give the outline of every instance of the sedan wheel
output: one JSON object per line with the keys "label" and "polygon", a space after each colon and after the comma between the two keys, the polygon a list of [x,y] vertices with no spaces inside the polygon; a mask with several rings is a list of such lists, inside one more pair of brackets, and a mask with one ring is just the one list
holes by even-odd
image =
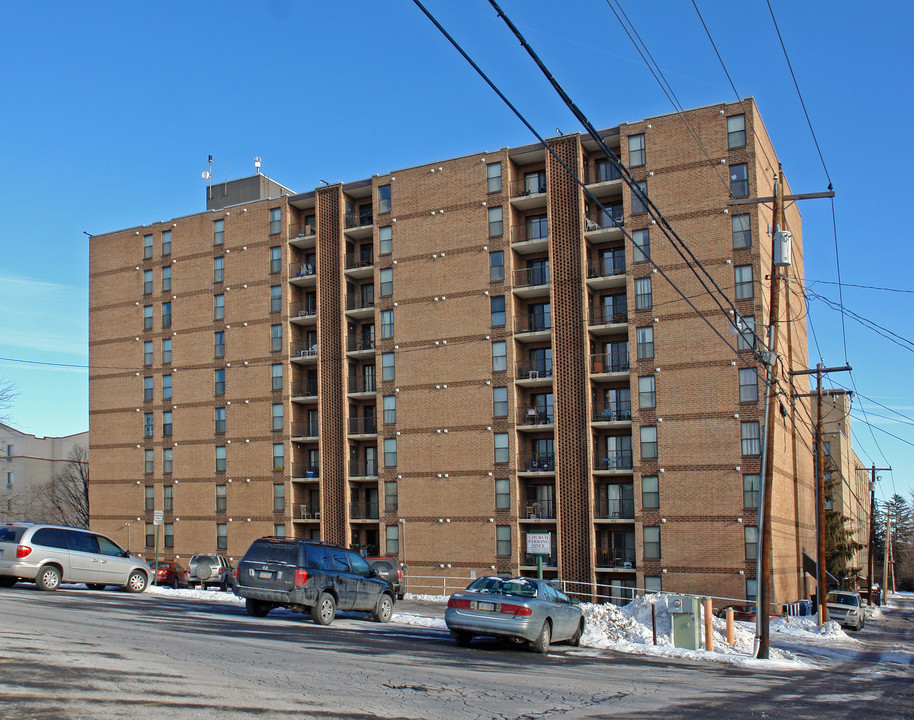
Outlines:
{"label": "sedan wheel", "polygon": [[393,606],[393,602],[390,596],[385,593],[382,593],[378,600],[376,607],[372,613],[373,619],[378,622],[385,623],[390,621],[392,614]]}
{"label": "sedan wheel", "polygon": [[54,591],[58,589],[61,583],[61,572],[55,566],[47,566],[40,571],[36,579],[36,584],[39,589],[45,591]]}
{"label": "sedan wheel", "polygon": [[534,642],[534,648],[539,652],[543,654],[547,654],[551,643],[551,627],[550,622],[546,620],[537,638]]}
{"label": "sedan wheel", "polygon": [[470,633],[459,631],[453,631],[452,633],[454,638],[457,645],[461,647],[467,647],[471,644],[472,636]]}
{"label": "sedan wheel", "polygon": [[313,621],[322,625],[330,625],[335,617],[336,607],[334,599],[329,593],[322,592],[319,597],[317,602],[313,607],[311,611]]}
{"label": "sedan wheel", "polygon": [[585,625],[583,619],[582,619],[577,629],[570,639],[569,644],[577,648],[580,644],[581,638],[583,634]]}
{"label": "sedan wheel", "polygon": [[179,583],[177,577],[172,577],[170,584],[171,589],[178,589]]}

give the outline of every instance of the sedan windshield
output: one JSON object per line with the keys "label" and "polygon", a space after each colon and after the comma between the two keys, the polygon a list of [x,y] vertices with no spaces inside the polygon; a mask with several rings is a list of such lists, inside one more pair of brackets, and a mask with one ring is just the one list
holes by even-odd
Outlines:
{"label": "sedan windshield", "polygon": [[495,577],[484,577],[476,580],[468,586],[467,591],[509,596],[530,597],[536,597],[537,591],[537,584],[526,578],[516,578],[506,579]]}

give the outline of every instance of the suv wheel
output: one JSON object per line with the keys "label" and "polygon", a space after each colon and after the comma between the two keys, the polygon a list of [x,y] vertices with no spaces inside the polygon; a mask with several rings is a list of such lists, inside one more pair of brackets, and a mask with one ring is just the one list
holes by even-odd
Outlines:
{"label": "suv wheel", "polygon": [[247,598],[245,604],[246,610],[249,615],[256,617],[263,617],[267,615],[272,608],[270,604],[254,599]]}
{"label": "suv wheel", "polygon": [[376,606],[372,613],[372,617],[376,622],[386,623],[390,621],[393,609],[393,602],[390,595],[386,593],[382,593],[378,599]]}
{"label": "suv wheel", "polygon": [[335,618],[336,606],[333,596],[323,591],[318,598],[317,603],[312,607],[311,612],[313,621],[322,625],[330,625]]}
{"label": "suv wheel", "polygon": [[54,591],[58,589],[61,583],[61,573],[59,569],[50,565],[43,568],[36,577],[36,584],[39,590],[46,591]]}

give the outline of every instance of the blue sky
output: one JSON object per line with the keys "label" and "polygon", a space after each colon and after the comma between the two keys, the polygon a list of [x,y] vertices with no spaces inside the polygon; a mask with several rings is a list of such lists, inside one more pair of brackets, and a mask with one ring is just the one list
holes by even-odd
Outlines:
{"label": "blue sky", "polygon": [[[271,2],[0,3],[0,53],[4,109],[0,115],[0,376],[15,383],[19,395],[9,414],[12,426],[40,435],[63,435],[88,429],[87,375],[88,233],[100,233],[198,212],[204,209],[203,171],[210,153],[216,180],[252,174],[254,155],[263,157],[263,173],[298,192],[313,189],[321,179],[347,181],[439,159],[534,141],[528,132],[411,2]],[[904,211],[913,153],[904,128],[910,126],[913,5],[891,1],[863,9],[858,1],[771,2],[837,195],[834,210],[845,308],[886,329],[880,334],[839,313],[817,298],[809,306],[811,362],[854,366],[853,378],[837,373],[832,380],[859,392],[853,407],[855,448],[864,462],[895,468],[880,482],[879,497],[911,492],[914,450],[914,391],[911,381],[912,300],[910,228]],[[571,0],[560,4],[543,0],[503,0],[502,6],[595,126],[606,127],[674,110],[604,0]],[[794,192],[819,192],[828,184],[765,1],[696,0],[740,95],[755,97]],[[428,8],[544,136],[581,129],[485,0],[426,0]],[[736,99],[690,1],[620,2],[685,108]],[[836,247],[829,200],[802,204],[808,288],[832,301],[838,301]]]}

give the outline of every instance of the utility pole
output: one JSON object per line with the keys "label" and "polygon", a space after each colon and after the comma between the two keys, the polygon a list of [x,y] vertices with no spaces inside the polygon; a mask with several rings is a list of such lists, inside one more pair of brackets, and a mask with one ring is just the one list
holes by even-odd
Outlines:
{"label": "utility pole", "polygon": [[867,598],[867,603],[872,605],[872,590],[874,578],[874,550],[876,538],[875,519],[876,503],[875,496],[875,492],[877,477],[876,475],[877,471],[883,471],[890,472],[892,468],[876,468],[874,463],[871,468],[871,475],[870,488],[871,492],[870,525],[868,552]]}
{"label": "utility pole", "polygon": [[889,558],[891,554],[891,527],[892,515],[891,511],[887,506],[886,513],[886,530],[884,554],[883,579],[883,588],[882,592],[883,600],[883,604],[887,604],[887,598],[889,586],[888,580]]}
{"label": "utility pole", "polygon": [[816,417],[816,522],[817,550],[816,575],[818,616],[818,623],[820,628],[827,620],[827,606],[825,600],[827,592],[826,569],[825,526],[825,497],[824,464],[822,423],[822,373],[846,371],[852,370],[849,365],[833,368],[824,368],[820,361],[814,370],[790,371],[791,375],[808,375],[815,374],[817,379],[817,389],[815,393],[796,394],[795,397],[816,397]]}

